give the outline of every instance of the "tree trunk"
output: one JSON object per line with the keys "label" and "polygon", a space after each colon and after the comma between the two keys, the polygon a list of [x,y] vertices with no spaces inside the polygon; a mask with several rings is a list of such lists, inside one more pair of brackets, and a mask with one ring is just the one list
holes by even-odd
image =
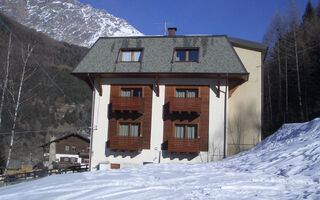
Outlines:
{"label": "tree trunk", "polygon": [[297,76],[298,88],[298,98],[300,110],[300,114],[301,120],[304,120],[304,117],[302,105],[301,88],[300,76],[299,71],[299,61],[298,57],[297,42],[296,32],[296,28],[294,27],[293,31],[294,37],[294,45],[295,53],[296,69]]}
{"label": "tree trunk", "polygon": [[3,85],[1,98],[0,111],[0,128],[1,130],[2,119],[2,115],[4,102],[4,98],[7,87],[8,82],[9,70],[10,62],[11,46],[11,42],[12,34],[10,33],[9,37],[8,48],[6,64],[5,71],[4,83]]}
{"label": "tree trunk", "polygon": [[272,124],[273,121],[273,115],[272,106],[271,91],[270,75],[270,66],[268,66],[268,70],[267,74],[268,73],[267,75],[268,87],[269,106],[270,116],[270,120]]}
{"label": "tree trunk", "polygon": [[28,46],[26,55],[24,58],[24,52],[22,49],[22,56],[23,66],[21,76],[18,93],[16,104],[15,108],[14,113],[13,123],[11,131],[10,145],[9,147],[8,156],[4,173],[5,176],[7,174],[7,170],[9,166],[11,157],[14,140],[15,131],[16,127],[17,118],[20,104],[21,94],[22,89],[24,81],[25,81],[25,75],[27,63],[30,56],[33,50],[33,48],[30,48],[28,44]]}
{"label": "tree trunk", "polygon": [[[284,118],[281,116],[283,111],[282,106],[282,80],[281,65],[280,50],[280,38],[279,40],[279,44],[276,46],[278,46],[277,55],[278,66],[279,82],[279,110],[278,114],[280,115],[280,118]],[[285,121],[286,120],[282,119],[283,120]]]}
{"label": "tree trunk", "polygon": [[286,50],[285,61],[285,85],[286,89],[285,90],[285,122],[289,121],[288,120],[288,78],[287,74],[288,70],[287,55],[287,51]]}

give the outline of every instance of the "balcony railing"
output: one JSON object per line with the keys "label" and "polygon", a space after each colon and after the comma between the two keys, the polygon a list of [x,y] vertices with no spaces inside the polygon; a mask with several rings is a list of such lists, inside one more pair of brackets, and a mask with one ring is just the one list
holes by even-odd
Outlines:
{"label": "balcony railing", "polygon": [[109,141],[109,146],[111,150],[118,150],[135,151],[140,151],[142,146],[142,139],[141,137],[125,136],[111,136],[110,140]]}
{"label": "balcony railing", "polygon": [[136,111],[140,113],[143,113],[144,109],[143,105],[144,99],[141,97],[113,97],[110,99],[111,105],[112,112],[113,111]]}
{"label": "balcony railing", "polygon": [[176,138],[172,137],[168,139],[168,150],[169,152],[186,153],[199,153],[199,138],[192,139],[188,138]]}
{"label": "balcony railing", "polygon": [[201,98],[180,98],[173,97],[169,98],[169,112],[193,112],[200,113],[201,111]]}

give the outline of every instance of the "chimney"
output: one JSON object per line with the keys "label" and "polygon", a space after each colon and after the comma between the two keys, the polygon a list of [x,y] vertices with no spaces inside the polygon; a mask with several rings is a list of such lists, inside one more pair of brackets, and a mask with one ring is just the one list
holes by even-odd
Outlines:
{"label": "chimney", "polygon": [[175,36],[175,31],[176,33],[177,29],[176,27],[170,27],[172,28],[168,28],[168,36]]}

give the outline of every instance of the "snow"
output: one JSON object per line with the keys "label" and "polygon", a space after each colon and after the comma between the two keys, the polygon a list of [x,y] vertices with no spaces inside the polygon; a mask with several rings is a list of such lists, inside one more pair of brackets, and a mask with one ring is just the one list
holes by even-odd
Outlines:
{"label": "snow", "polygon": [[72,199],[128,199],[132,200],[149,199],[254,199],[320,199],[320,118],[306,123],[284,125],[274,134],[266,139],[257,146],[251,150],[215,163],[179,164],[174,163],[166,164],[152,164],[134,168],[129,168],[117,170],[89,172],[76,174],[55,175],[37,180],[0,188],[0,200],[19,199],[59,199],[63,200]]}
{"label": "snow", "polygon": [[[0,3],[0,11],[19,20],[19,23],[34,29],[47,35],[55,39],[81,46],[90,47],[94,44],[99,37],[105,37],[121,35],[132,36],[139,36],[144,35],[137,30],[123,19],[115,17],[104,10],[95,9],[89,5],[85,5],[76,0],[67,0],[59,1],[45,0],[41,1],[37,0],[12,0],[5,3]],[[81,37],[81,33],[86,32],[86,37]],[[21,12],[21,8],[25,12],[18,16],[15,16]]]}

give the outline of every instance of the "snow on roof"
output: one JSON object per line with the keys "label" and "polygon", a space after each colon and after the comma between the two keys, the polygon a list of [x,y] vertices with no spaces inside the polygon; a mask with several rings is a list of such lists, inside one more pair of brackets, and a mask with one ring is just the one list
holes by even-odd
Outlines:
{"label": "snow on roof", "polygon": [[119,170],[90,172],[75,174],[57,175],[44,178],[38,180],[0,188],[0,200],[10,199],[128,199],[133,200],[140,199],[232,199],[320,199],[320,117],[310,122],[297,124],[285,124],[274,134],[266,139],[253,149],[216,163],[180,164],[152,164],[134,168],[127,168]]}

